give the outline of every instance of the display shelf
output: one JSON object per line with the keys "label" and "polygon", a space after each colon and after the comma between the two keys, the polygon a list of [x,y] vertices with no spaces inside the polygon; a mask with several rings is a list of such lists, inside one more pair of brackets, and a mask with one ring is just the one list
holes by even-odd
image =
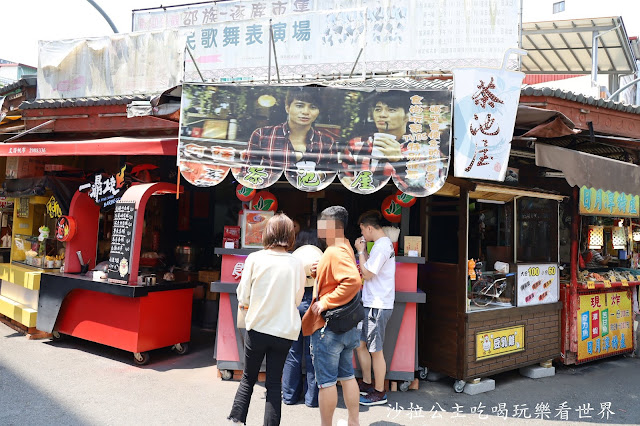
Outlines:
{"label": "display shelf", "polygon": [[607,285],[605,282],[598,281],[592,283],[592,285],[586,282],[578,282],[578,290],[587,291],[604,289],[613,288],[629,288],[635,286],[640,286],[640,281],[627,281],[627,283],[619,282],[611,282]]}

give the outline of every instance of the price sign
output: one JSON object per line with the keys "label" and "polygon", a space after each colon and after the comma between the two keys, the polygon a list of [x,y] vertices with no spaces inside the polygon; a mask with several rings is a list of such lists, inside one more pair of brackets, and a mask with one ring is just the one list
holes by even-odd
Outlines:
{"label": "price sign", "polygon": [[114,215],[108,271],[108,281],[113,283],[126,284],[129,282],[130,274],[131,256],[134,239],[134,232],[136,213],[135,206],[135,202],[126,202],[118,201],[115,208]]}
{"label": "price sign", "polygon": [[621,282],[623,287],[628,287],[628,281],[626,279],[622,279]]}
{"label": "price sign", "polygon": [[543,264],[517,264],[517,306],[529,306],[547,303],[553,303],[559,301],[559,272],[557,264],[541,263]]}
{"label": "price sign", "polygon": [[588,289],[595,289],[595,282],[593,281],[587,281],[587,285]]}
{"label": "price sign", "polygon": [[604,280],[604,284],[605,288],[611,288],[611,284],[609,280]]}
{"label": "price sign", "polygon": [[628,279],[628,280],[634,282],[632,281],[636,281],[636,278],[631,274],[629,274]]}
{"label": "price sign", "polygon": [[636,279],[636,281],[640,282],[640,275],[638,275]]}

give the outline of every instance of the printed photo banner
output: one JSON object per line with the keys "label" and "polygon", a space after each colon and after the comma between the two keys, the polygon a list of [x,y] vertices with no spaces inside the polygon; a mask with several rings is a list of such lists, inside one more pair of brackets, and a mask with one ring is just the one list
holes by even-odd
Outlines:
{"label": "printed photo banner", "polygon": [[[450,0],[446,2],[435,0],[235,0],[133,11],[133,31],[150,31],[169,28],[180,28],[182,34],[188,35],[200,69],[206,78],[215,78],[224,81],[262,76],[267,66],[266,51],[268,20],[272,19],[281,74],[312,74],[324,72],[350,71],[360,48],[365,47],[355,72],[367,71],[420,70],[430,69],[449,70],[455,67],[474,66],[499,67],[505,50],[518,44],[519,2],[515,0]],[[192,65],[187,70],[187,81],[201,81]],[[258,56],[253,55],[257,44],[263,48]],[[255,35],[262,34],[262,44],[257,43]],[[235,42],[223,42],[224,37]],[[336,55],[336,48],[340,48],[340,55]],[[242,57],[236,61],[233,56]]]}
{"label": "printed photo banner", "polygon": [[618,217],[640,217],[640,197],[637,195],[621,193],[582,186],[580,189],[579,211],[581,215],[588,215]]}
{"label": "printed photo banner", "polygon": [[455,138],[454,142],[455,156],[454,173],[456,177],[474,178],[495,181],[504,181],[506,175],[516,115],[524,73],[493,69],[471,68],[454,70],[455,127],[454,132]]}
{"label": "printed photo banner", "polygon": [[579,310],[576,315],[580,322],[578,329],[578,352],[577,357],[579,361],[585,361],[590,359],[633,350],[633,316],[631,294],[631,290],[626,291],[583,295],[579,295]]}
{"label": "printed photo banner", "polygon": [[306,192],[321,191],[337,177],[344,186],[355,193],[366,194],[375,192],[392,180],[398,189],[411,196],[422,197],[435,193],[443,186],[448,172],[451,134],[451,92],[444,90],[395,90],[371,92],[340,88],[287,86],[250,86],[198,84],[183,85],[178,163],[184,179],[197,186],[213,186],[223,181],[230,171],[241,185],[254,189],[268,188],[283,176],[295,187]]}

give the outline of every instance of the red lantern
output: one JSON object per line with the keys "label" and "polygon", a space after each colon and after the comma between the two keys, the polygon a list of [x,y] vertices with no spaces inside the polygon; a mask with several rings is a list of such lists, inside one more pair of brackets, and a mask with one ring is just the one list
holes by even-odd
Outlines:
{"label": "red lantern", "polygon": [[395,199],[395,195],[390,195],[383,200],[381,208],[382,214],[389,222],[394,223],[399,223],[401,220],[401,205],[397,203]]}
{"label": "red lantern", "polygon": [[56,226],[56,232],[55,236],[57,240],[65,242],[71,240],[75,236],[77,229],[77,225],[76,221],[73,217],[67,216],[61,216],[58,220]]}
{"label": "red lantern", "polygon": [[278,203],[276,198],[273,194],[268,191],[259,191],[251,201],[250,208],[251,210],[268,211],[277,211]]}
{"label": "red lantern", "polygon": [[251,201],[255,196],[257,192],[257,190],[246,187],[241,184],[238,184],[236,188],[236,195],[239,200],[243,202]]}
{"label": "red lantern", "polygon": [[417,201],[416,197],[410,195],[402,192],[401,190],[398,190],[396,194],[394,199],[398,205],[399,204],[402,207],[410,207],[415,204],[416,200]]}

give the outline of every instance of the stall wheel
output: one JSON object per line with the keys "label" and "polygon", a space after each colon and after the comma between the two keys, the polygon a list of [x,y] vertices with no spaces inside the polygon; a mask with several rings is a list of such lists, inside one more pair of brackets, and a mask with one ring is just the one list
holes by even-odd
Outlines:
{"label": "stall wheel", "polygon": [[52,340],[57,341],[59,341],[63,339],[64,337],[64,335],[57,331],[53,331],[52,334]]}
{"label": "stall wheel", "polygon": [[173,348],[176,352],[177,354],[181,355],[185,355],[189,350],[189,343],[187,342],[183,343],[178,343],[173,346]]}
{"label": "stall wheel", "polygon": [[233,376],[233,371],[229,370],[221,370],[221,376],[222,380],[231,380]]}
{"label": "stall wheel", "polygon": [[148,364],[150,360],[150,356],[148,352],[142,352],[140,353],[134,353],[134,362],[138,365],[144,365]]}
{"label": "stall wheel", "polygon": [[400,383],[399,387],[398,387],[400,391],[404,392],[408,391],[411,383],[410,381],[402,381],[404,382]]}
{"label": "stall wheel", "polygon": [[428,375],[428,368],[426,367],[419,367],[418,371],[418,375],[421,380],[426,380]]}
{"label": "stall wheel", "polygon": [[454,383],[454,388],[455,392],[460,393],[463,391],[466,384],[467,383],[463,380],[456,380]]}

